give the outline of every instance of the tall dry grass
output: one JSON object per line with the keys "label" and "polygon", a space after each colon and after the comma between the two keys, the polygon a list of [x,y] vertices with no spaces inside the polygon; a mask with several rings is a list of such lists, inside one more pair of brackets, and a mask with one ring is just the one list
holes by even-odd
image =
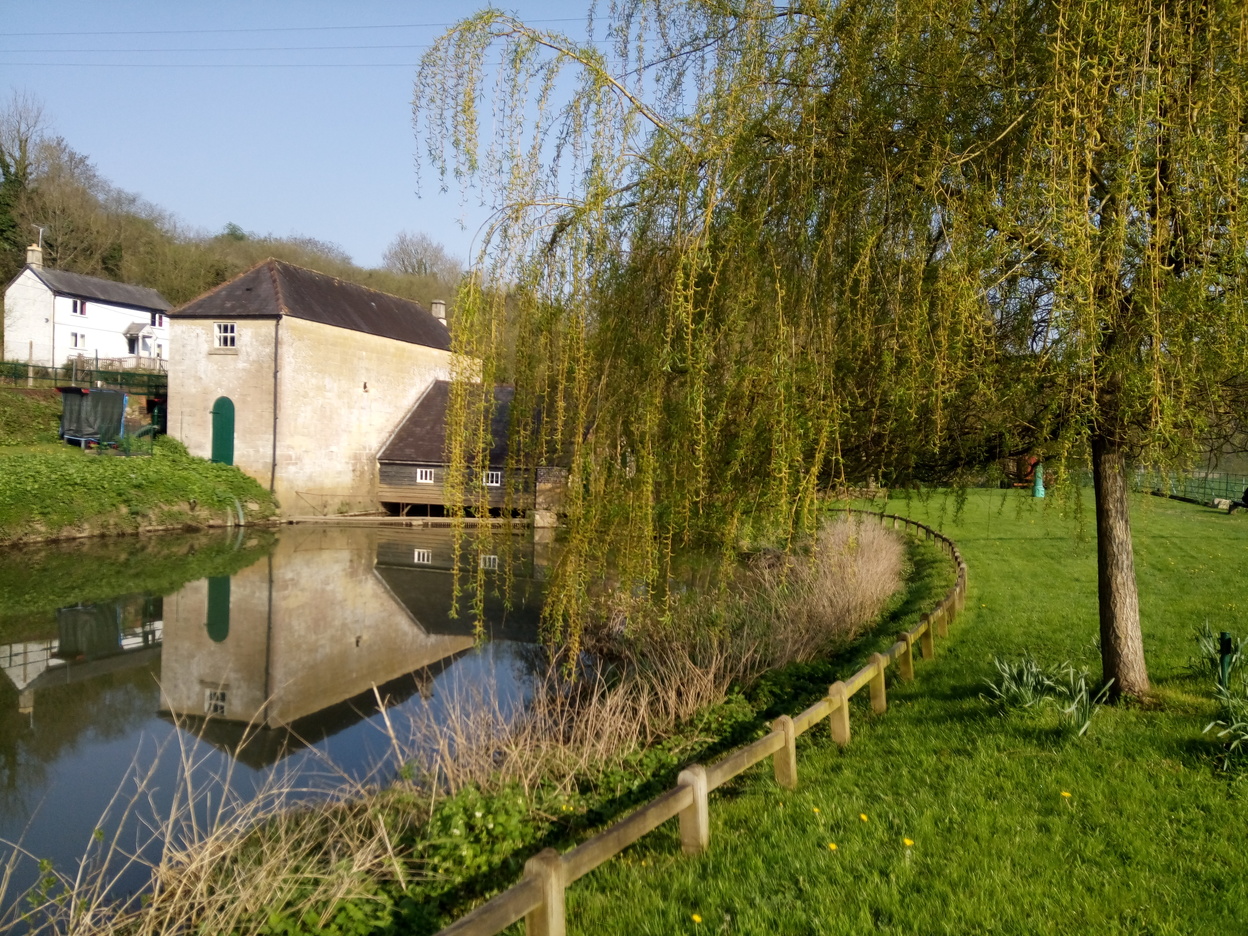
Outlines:
{"label": "tall dry grass", "polygon": [[[227,774],[197,781],[205,773],[188,743],[180,747],[182,782],[172,806],[147,822],[152,841],[164,843],[161,857],[151,869],[152,887],[142,902],[117,903],[114,886],[120,870],[143,859],[113,842],[94,842],[77,873],[33,895],[33,910],[23,928],[79,936],[124,932],[145,936],[191,932],[248,932],[274,908],[293,907],[312,915],[307,928],[325,927],[341,902],[384,905],[383,888],[407,883],[425,872],[399,842],[411,842],[431,812],[434,799],[474,785],[486,791],[517,785],[530,792],[541,784],[565,784],[614,768],[650,745],[671,739],[698,713],[724,701],[730,690],[770,669],[820,657],[849,643],[876,619],[902,583],[906,555],[902,539],[877,525],[849,517],[826,522],[805,549],[791,555],[767,554],[748,562],[714,601],[687,599],[657,614],[644,614],[637,603],[605,616],[587,635],[597,659],[569,678],[566,661],[552,658],[523,706],[504,704],[492,685],[461,688],[436,715],[422,706],[407,725],[395,725],[381,706],[393,756],[412,780],[381,789],[340,776],[333,793],[308,802],[298,777],[277,778],[256,795],[237,796]],[[118,802],[118,810],[127,817],[146,803],[150,792],[140,777],[135,794]],[[686,732],[685,744],[699,743]]]}
{"label": "tall dry grass", "polygon": [[585,644],[597,662],[571,679],[558,663],[550,665],[523,712],[507,711],[488,686],[465,690],[436,722],[427,711],[413,726],[408,748],[418,776],[434,780],[452,792],[471,784],[486,789],[517,784],[530,791],[540,783],[571,783],[586,774],[616,767],[638,751],[675,735],[695,714],[723,702],[734,685],[747,684],[767,670],[820,658],[850,643],[875,621],[902,584],[906,560],[904,543],[894,532],[849,514],[823,524],[805,550],[795,555],[768,554],[750,562],[712,604],[701,596],[656,614],[638,601],[617,608],[585,633]]}

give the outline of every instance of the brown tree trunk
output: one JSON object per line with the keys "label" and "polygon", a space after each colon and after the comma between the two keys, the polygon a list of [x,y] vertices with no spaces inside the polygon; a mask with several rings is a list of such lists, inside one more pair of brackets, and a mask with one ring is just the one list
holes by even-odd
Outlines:
{"label": "brown tree trunk", "polygon": [[1099,611],[1101,648],[1104,681],[1113,680],[1111,696],[1144,696],[1150,690],[1143,649],[1129,515],[1129,498],[1126,480],[1125,458],[1120,447],[1105,437],[1097,436],[1092,439],[1093,471],[1097,533]]}

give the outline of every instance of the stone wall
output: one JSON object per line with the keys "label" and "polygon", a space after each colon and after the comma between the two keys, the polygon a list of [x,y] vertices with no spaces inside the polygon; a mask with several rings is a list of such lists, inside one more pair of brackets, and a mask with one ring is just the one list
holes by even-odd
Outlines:
{"label": "stone wall", "polygon": [[[271,484],[284,516],[324,515],[377,508],[377,454],[431,381],[450,378],[452,354],[444,351],[287,316],[280,319],[234,319],[238,345],[230,351],[214,348],[213,320],[174,318],[169,393],[169,432],[198,457],[211,457],[213,401],[227,395],[235,405],[234,464],[268,488]],[[274,340],[277,344],[277,418],[274,422]],[[276,472],[272,469],[276,432]]]}

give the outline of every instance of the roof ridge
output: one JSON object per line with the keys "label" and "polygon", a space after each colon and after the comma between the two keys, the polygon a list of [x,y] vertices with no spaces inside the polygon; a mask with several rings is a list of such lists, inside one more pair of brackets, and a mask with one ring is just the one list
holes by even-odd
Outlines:
{"label": "roof ridge", "polygon": [[290,311],[286,303],[278,268],[278,264],[282,262],[277,259],[270,256],[265,262],[273,285],[278,306],[278,311],[279,315],[291,315]]}

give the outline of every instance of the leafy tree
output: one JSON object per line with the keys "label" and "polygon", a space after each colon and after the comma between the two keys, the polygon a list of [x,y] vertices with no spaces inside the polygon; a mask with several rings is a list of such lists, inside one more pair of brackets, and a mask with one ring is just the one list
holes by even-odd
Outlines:
{"label": "leafy tree", "polygon": [[[678,4],[631,0],[592,24],[594,42],[580,44],[489,10],[453,28],[428,54],[416,79],[416,119],[439,174],[492,187],[497,218],[478,263],[487,280],[513,283],[521,312],[516,401],[545,404],[542,435],[521,433],[513,450],[530,459],[565,456],[571,468],[569,547],[560,562],[551,608],[573,645],[595,571],[612,557],[622,577],[663,583],[663,552],[695,539],[733,545],[747,519],[790,534],[810,523],[817,494],[832,481],[876,471],[889,483],[955,480],[1007,453],[1042,452],[1065,481],[1090,460],[1096,498],[1102,664],[1117,693],[1148,693],[1127,511],[1128,467],[1184,458],[1233,428],[1243,410],[1248,323],[1244,300],[1248,58],[1248,11],[1232,0],[944,0]],[[459,349],[484,358],[483,378],[495,377],[500,298],[470,283],[460,297]],[[485,410],[463,392],[457,415],[470,435],[462,461],[487,445]],[[493,88],[493,137],[484,141],[477,102]],[[502,46],[500,73],[485,73],[491,46]]]}

